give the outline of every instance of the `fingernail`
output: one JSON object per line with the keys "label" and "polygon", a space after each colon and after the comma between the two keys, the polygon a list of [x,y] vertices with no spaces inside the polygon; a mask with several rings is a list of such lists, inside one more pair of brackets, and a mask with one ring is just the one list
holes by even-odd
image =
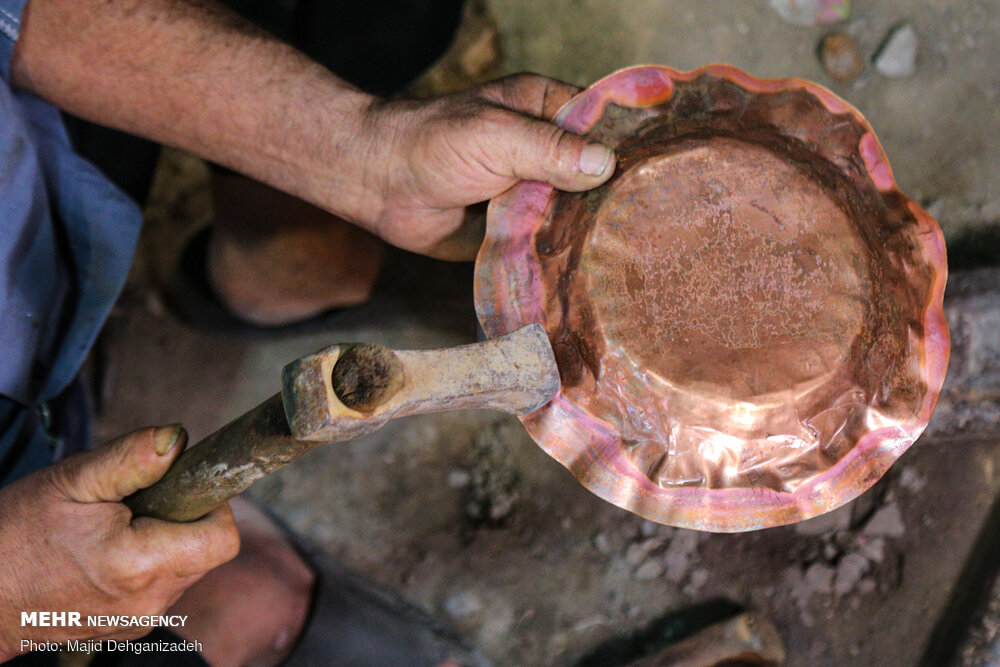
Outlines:
{"label": "fingernail", "polygon": [[162,456],[168,454],[176,445],[180,439],[181,431],[180,425],[176,424],[157,428],[154,434],[154,447],[157,454]]}
{"label": "fingernail", "polygon": [[579,162],[579,170],[586,175],[595,176],[601,176],[605,171],[611,159],[612,155],[612,150],[603,144],[595,143],[589,143],[581,151]]}

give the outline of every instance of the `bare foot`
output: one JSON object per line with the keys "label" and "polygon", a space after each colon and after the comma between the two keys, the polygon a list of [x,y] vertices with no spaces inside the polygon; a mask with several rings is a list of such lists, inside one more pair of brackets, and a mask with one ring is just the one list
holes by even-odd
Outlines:
{"label": "bare foot", "polygon": [[214,667],[263,666],[277,665],[290,653],[308,618],[315,575],[272,522],[249,502],[239,497],[230,501],[241,537],[241,551],[235,559],[210,572],[184,594],[168,613],[188,616],[187,624],[176,631],[187,641],[199,640],[203,645],[202,656]]}
{"label": "bare foot", "polygon": [[217,171],[213,174],[216,220],[209,242],[208,275],[214,290],[225,306],[238,317],[259,326],[277,326],[304,319],[333,308],[358,305],[369,298],[382,265],[384,243],[367,232],[314,206],[238,174]]}

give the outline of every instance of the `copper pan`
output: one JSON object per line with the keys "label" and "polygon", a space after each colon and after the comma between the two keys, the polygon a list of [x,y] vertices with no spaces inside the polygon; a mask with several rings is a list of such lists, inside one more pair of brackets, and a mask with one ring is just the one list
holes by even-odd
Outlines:
{"label": "copper pan", "polygon": [[608,184],[586,194],[563,193],[543,183],[523,182],[490,204],[486,239],[476,264],[476,308],[487,337],[497,337],[534,321],[543,325],[555,352],[562,388],[547,406],[521,419],[533,439],[599,497],[654,521],[693,529],[734,532],[792,523],[829,511],[867,490],[923,431],[935,406],[948,362],[949,340],[942,305],[947,263],[941,230],[928,213],[898,190],[882,147],[862,114],[821,86],[800,79],[760,80],[728,65],[711,65],[687,73],[660,66],[633,67],[609,75],[569,102],[555,118],[561,127],[601,140],[617,149],[618,169]]}

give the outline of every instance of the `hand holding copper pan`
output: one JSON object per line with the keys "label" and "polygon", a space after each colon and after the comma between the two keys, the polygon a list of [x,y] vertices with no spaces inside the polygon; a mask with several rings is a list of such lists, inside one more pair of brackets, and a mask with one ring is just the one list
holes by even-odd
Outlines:
{"label": "hand holding copper pan", "polygon": [[948,360],[948,332],[941,307],[947,266],[942,235],[934,219],[897,189],[880,143],[860,113],[822,87],[802,80],[759,80],[729,66],[715,65],[684,73],[657,66],[629,68],[605,78],[569,102],[556,117],[558,125],[614,146],[619,160],[616,175],[599,189],[579,194],[563,193],[543,183],[523,182],[491,203],[486,237],[476,268],[476,311],[490,338],[535,321],[545,326],[563,381],[558,396],[541,410],[521,418],[532,437],[598,496],[655,521],[699,530],[742,531],[796,522],[836,508],[869,488],[924,430],[939,394]]}

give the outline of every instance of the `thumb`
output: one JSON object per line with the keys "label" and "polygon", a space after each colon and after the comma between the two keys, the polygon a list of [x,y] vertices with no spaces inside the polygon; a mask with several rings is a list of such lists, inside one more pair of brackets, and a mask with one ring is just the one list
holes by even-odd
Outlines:
{"label": "thumb", "polygon": [[92,451],[72,456],[52,467],[55,483],[66,496],[76,502],[86,503],[97,502],[117,502],[137,491],[150,485],[160,479],[183,449],[187,439],[187,433],[179,424],[159,427],[149,427],[126,434]]}
{"label": "thumb", "polygon": [[523,116],[512,112],[510,120],[491,133],[491,140],[499,142],[501,149],[490,153],[506,163],[489,165],[491,171],[522,179],[544,181],[561,190],[576,192],[591,189],[607,181],[615,171],[615,156],[613,150],[605,145],[568,132],[552,124]]}

